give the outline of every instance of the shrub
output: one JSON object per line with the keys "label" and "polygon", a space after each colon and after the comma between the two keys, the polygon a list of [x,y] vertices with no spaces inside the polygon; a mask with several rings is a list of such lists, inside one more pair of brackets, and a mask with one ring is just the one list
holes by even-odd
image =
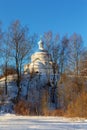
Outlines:
{"label": "shrub", "polygon": [[64,111],[60,109],[55,109],[57,110],[45,110],[43,114],[45,116],[63,116],[64,115]]}
{"label": "shrub", "polygon": [[31,101],[29,104],[30,111],[30,115],[39,115],[39,108],[40,106],[38,102],[32,103]]}
{"label": "shrub", "polygon": [[53,116],[63,116],[64,112],[63,110],[59,109],[55,110],[52,110],[54,111],[50,114]]}
{"label": "shrub", "polygon": [[24,100],[20,100],[16,105],[15,103],[14,109],[15,113],[21,115],[29,115],[29,107],[28,103]]}
{"label": "shrub", "polygon": [[76,101],[75,101],[68,105],[68,108],[66,114],[67,116],[76,117],[87,117],[87,92],[83,92],[77,97]]}
{"label": "shrub", "polygon": [[0,88],[0,95],[3,95],[4,93],[4,89]]}

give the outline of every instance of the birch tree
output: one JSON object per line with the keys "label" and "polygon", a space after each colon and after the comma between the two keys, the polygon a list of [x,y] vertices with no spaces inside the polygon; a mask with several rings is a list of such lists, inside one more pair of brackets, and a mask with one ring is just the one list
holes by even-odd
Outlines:
{"label": "birch tree", "polygon": [[21,23],[17,20],[15,21],[10,25],[8,29],[8,34],[7,32],[9,40],[8,44],[10,49],[10,55],[14,64],[16,68],[17,77],[17,81],[16,81],[18,89],[17,98],[18,99],[19,99],[21,90],[20,81],[21,83],[21,76],[23,68],[23,64],[26,59],[28,58],[31,51],[31,46],[32,44],[29,39],[28,30],[30,30],[26,27],[21,25]]}

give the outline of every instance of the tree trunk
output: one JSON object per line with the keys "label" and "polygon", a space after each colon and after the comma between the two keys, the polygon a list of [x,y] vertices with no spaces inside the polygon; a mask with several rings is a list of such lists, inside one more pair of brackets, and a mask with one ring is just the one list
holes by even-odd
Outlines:
{"label": "tree trunk", "polygon": [[7,63],[6,61],[5,67],[6,71],[5,80],[5,93],[7,96],[8,91],[7,93]]}

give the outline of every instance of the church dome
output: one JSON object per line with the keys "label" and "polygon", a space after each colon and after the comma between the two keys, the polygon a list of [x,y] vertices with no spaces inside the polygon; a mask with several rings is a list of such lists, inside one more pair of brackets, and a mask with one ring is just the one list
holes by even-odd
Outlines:
{"label": "church dome", "polygon": [[37,51],[31,56],[31,60],[32,62],[39,58],[40,60],[40,61],[44,62],[49,61],[51,61],[51,56],[48,52],[48,51],[44,49],[44,44],[42,40],[41,39],[38,43],[39,47]]}
{"label": "church dome", "polygon": [[39,47],[40,50],[44,50],[43,43],[43,41],[41,39],[38,43]]}
{"label": "church dome", "polygon": [[38,48],[37,52],[43,52],[48,53],[44,48],[44,44],[42,40],[41,39],[38,43],[39,48]]}

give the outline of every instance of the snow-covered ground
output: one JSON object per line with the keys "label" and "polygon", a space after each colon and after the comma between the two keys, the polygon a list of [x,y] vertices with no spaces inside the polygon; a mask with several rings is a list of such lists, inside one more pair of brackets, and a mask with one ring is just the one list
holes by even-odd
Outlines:
{"label": "snow-covered ground", "polygon": [[10,114],[2,114],[4,115],[0,115],[0,130],[87,130],[87,120],[76,118],[71,119],[67,118],[59,117],[41,117],[41,116],[39,117],[19,116],[14,115]]}

